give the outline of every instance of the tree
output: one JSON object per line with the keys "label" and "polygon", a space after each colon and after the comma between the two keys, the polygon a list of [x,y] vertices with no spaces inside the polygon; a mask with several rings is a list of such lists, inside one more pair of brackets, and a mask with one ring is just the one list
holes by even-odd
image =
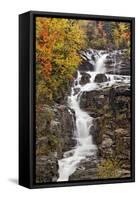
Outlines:
{"label": "tree", "polygon": [[116,47],[116,48],[120,49],[118,48],[125,48],[129,49],[130,47],[130,25],[129,23],[119,22],[113,22],[112,25],[112,29],[113,41]]}
{"label": "tree", "polygon": [[85,35],[83,30],[81,27],[84,23],[80,20],[67,19],[53,18],[47,18],[37,17],[36,20],[36,91],[37,95],[36,97],[37,101],[42,102],[47,102],[52,103],[53,100],[58,100],[63,94],[69,85],[69,81],[73,78],[73,75],[81,60],[79,54],[79,50],[84,47],[85,42],[84,41]]}
{"label": "tree", "polygon": [[91,48],[102,49],[112,48],[115,49],[121,49],[125,48],[129,50],[128,51],[130,50],[130,24],[128,23],[121,22],[103,21],[94,21],[92,20],[87,22],[85,29],[87,37],[87,46]]}

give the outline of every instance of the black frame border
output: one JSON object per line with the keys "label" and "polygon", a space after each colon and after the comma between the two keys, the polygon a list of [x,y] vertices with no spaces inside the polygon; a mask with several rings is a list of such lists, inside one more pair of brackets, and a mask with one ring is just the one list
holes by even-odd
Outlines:
{"label": "black frame border", "polygon": [[[65,13],[52,12],[34,11],[30,11],[26,13],[28,13],[30,17],[30,28],[29,26],[30,31],[29,38],[30,38],[29,51],[30,56],[29,61],[29,96],[30,94],[29,103],[29,128],[30,132],[29,137],[29,165],[30,177],[29,186],[26,187],[33,188],[39,188],[60,187],[73,186],[90,185],[103,184],[120,183],[135,182],[135,18],[133,17],[110,16],[98,15],[83,14]],[[78,181],[55,182],[45,183],[39,183],[39,184],[35,182],[36,160],[35,161],[36,139],[36,128],[35,118],[36,120],[35,111],[35,97],[36,93],[35,70],[35,64],[36,66],[35,57],[35,51],[36,47],[35,45],[36,41],[35,28],[35,18],[37,17],[48,17],[65,18],[72,19],[93,20],[110,21],[127,22],[131,24],[131,62],[132,66],[131,71],[131,100],[132,98],[131,105],[131,117],[132,115],[131,124],[131,177],[127,178],[104,179],[91,180],[85,181],[86,180]]]}

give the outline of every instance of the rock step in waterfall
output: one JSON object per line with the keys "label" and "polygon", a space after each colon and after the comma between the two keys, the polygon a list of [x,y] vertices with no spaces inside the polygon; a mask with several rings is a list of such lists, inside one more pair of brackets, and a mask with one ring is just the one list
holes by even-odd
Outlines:
{"label": "rock step in waterfall", "polygon": [[[126,49],[118,50],[101,50],[89,49],[85,51],[83,51],[81,52],[81,56],[83,60],[84,61],[80,64],[79,69],[81,71],[95,71],[95,64],[99,58],[101,58],[102,55],[104,55],[106,56],[106,60],[105,61],[104,66],[106,69],[106,73],[112,74],[125,75],[130,75],[130,61],[126,56]],[[98,67],[96,70],[98,71]]]}
{"label": "rock step in waterfall", "polygon": [[[102,50],[94,50],[90,49],[86,51],[80,53],[85,61],[86,66],[80,65],[77,72],[77,76],[75,79],[71,89],[71,93],[68,97],[68,105],[69,109],[75,116],[74,136],[73,136],[76,140],[76,144],[73,149],[64,153],[63,158],[58,161],[59,168],[58,173],[59,173],[59,177],[57,181],[68,181],[70,177],[72,177],[75,171],[79,168],[79,173],[85,170],[85,168],[89,162],[90,162],[91,168],[89,169],[89,173],[93,174],[93,178],[95,178],[96,169],[96,165],[98,161],[97,152],[97,147],[94,141],[94,135],[90,133],[93,128],[94,124],[94,114],[93,116],[88,113],[81,108],[80,103],[81,96],[87,92],[100,90],[105,88],[109,88],[115,85],[120,84],[130,84],[129,70],[121,66],[123,66],[121,58],[124,56],[125,50],[115,51],[110,52]],[[82,164],[85,163],[85,167],[80,167],[84,165]],[[120,55],[120,61],[118,58]],[[124,71],[124,75],[120,75],[123,73]]]}

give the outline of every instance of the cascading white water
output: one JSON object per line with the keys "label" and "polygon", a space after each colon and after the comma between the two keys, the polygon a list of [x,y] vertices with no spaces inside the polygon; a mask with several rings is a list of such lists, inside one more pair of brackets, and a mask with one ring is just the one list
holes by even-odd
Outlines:
{"label": "cascading white water", "polygon": [[[76,137],[77,144],[76,145],[73,149],[64,153],[63,159],[62,159],[58,161],[59,169],[58,174],[59,172],[59,177],[57,181],[68,181],[70,175],[72,175],[76,170],[80,162],[90,156],[96,155],[96,151],[97,147],[93,143],[93,139],[91,135],[89,134],[90,130],[90,129],[93,125],[93,119],[87,112],[83,111],[80,107],[80,98],[83,92],[87,91],[98,90],[101,85],[104,89],[108,84],[108,87],[112,85],[116,82],[118,81],[122,81],[128,83],[130,81],[128,76],[115,75],[107,74],[106,75],[109,81],[100,84],[94,83],[95,77],[98,73],[105,73],[104,63],[106,59],[107,55],[106,53],[102,54],[104,53],[99,52],[98,57],[96,57],[95,64],[95,71],[93,72],[88,71],[87,73],[91,76],[90,81],[90,82],[82,86],[80,83],[81,78],[81,74],[78,70],[77,73],[77,78],[75,79],[73,87],[71,89],[71,94],[68,98],[68,106],[75,112],[76,124],[76,128],[74,131],[74,137]],[[78,92],[76,94],[76,88]]]}
{"label": "cascading white water", "polygon": [[106,71],[104,66],[104,62],[106,58],[106,56],[109,54],[103,54],[103,55],[100,53],[99,57],[96,62],[95,65],[95,70],[96,72],[105,73],[105,71]]}
{"label": "cascading white water", "polygon": [[[96,149],[96,146],[93,144],[92,137],[89,133],[90,128],[92,125],[92,117],[90,117],[87,113],[80,109],[79,103],[79,99],[81,95],[81,91],[82,87],[79,83],[81,76],[79,72],[78,70],[78,74],[77,78],[74,83],[75,83],[72,89],[71,95],[68,99],[69,103],[69,107],[75,111],[76,123],[76,132],[75,130],[76,136],[75,134],[77,142],[76,146],[73,150],[66,152],[65,151],[64,158],[60,160],[59,161],[59,177],[58,181],[67,181],[70,175],[74,172],[75,172],[77,166],[81,160],[85,159],[86,156],[89,156],[94,154]],[[79,93],[78,93],[74,95],[74,89],[76,88],[80,89]]]}

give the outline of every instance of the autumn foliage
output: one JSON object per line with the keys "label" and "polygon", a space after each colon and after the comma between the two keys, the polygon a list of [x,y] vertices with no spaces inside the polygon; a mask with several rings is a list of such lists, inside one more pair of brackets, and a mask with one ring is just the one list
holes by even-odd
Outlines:
{"label": "autumn foliage", "polygon": [[130,46],[130,24],[128,23],[122,22],[104,21],[94,21],[90,20],[92,21],[88,21],[85,28],[87,37],[87,46],[91,48],[104,49],[110,48],[111,49],[123,49],[125,48],[129,50]]}
{"label": "autumn foliage", "polygon": [[66,89],[68,85],[70,80],[71,80],[76,69],[81,60],[80,59],[79,51],[84,45],[84,40],[85,34],[81,27],[82,23],[81,21],[68,19],[52,18],[47,18],[37,17],[36,22],[36,65],[37,71],[36,69],[37,92],[37,101],[52,102],[53,99],[58,100]]}

